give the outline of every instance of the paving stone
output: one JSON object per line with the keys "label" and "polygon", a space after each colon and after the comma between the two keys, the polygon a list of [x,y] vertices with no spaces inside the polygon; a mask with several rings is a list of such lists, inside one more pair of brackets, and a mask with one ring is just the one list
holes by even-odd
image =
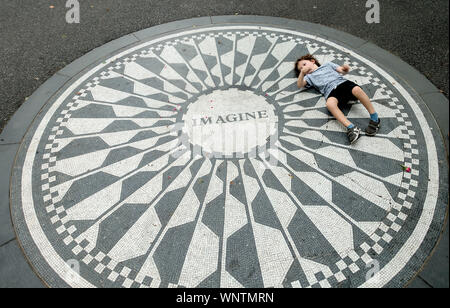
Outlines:
{"label": "paving stone", "polygon": [[9,241],[15,238],[15,236],[11,220],[10,212],[9,193],[10,181],[11,167],[13,163],[19,145],[18,144],[14,145],[0,145],[0,157],[2,158],[0,161],[0,246]]}
{"label": "paving stone", "polygon": [[40,281],[32,270],[29,264],[25,260],[17,242],[14,240],[4,245],[0,246],[0,288],[45,288],[44,284]]}

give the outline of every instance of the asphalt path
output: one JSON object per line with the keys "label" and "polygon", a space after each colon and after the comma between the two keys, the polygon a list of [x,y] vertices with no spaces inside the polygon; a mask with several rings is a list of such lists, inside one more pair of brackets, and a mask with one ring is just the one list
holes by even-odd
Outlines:
{"label": "asphalt path", "polygon": [[60,69],[93,49],[110,41],[139,30],[168,22],[202,16],[231,15],[257,15],[281,17],[317,23],[346,32],[371,42],[401,58],[423,74],[448,97],[449,53],[449,0],[420,1],[380,0],[380,24],[370,24],[366,23],[366,0],[165,0],[80,0],[80,24],[67,24],[65,17],[67,10],[65,6],[66,0],[2,0],[0,6],[0,132],[13,114],[37,88]]}

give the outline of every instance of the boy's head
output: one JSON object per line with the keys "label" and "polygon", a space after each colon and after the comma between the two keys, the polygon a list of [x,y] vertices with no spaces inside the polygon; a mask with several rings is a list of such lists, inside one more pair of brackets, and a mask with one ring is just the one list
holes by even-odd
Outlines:
{"label": "boy's head", "polygon": [[313,56],[311,54],[307,54],[298,59],[295,64],[295,68],[296,76],[299,77],[300,73],[303,68],[304,67],[308,67],[310,70],[310,72],[316,69],[321,66],[321,65],[317,59]]}

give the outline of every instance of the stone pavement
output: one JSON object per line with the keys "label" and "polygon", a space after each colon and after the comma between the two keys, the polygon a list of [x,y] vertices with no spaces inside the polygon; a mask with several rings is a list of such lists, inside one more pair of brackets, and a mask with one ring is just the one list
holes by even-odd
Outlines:
{"label": "stone pavement", "polygon": [[[448,249],[437,250],[440,259],[426,271],[419,273],[435,248],[445,224],[448,208],[448,164],[446,150],[448,123],[447,99],[424,77],[404,62],[367,41],[320,25],[278,18],[247,16],[225,16],[192,19],[167,24],[133,33],[98,48],[63,69],[45,83],[13,117],[1,135],[2,167],[2,197],[8,196],[6,187],[10,186],[10,198],[2,201],[0,238],[18,237],[0,248],[0,286],[43,286],[60,287],[396,287],[425,285],[435,287],[448,285],[448,274],[443,278],[442,269],[448,271]],[[368,94],[384,124],[376,137],[363,136],[355,145],[349,146],[344,130],[327,111],[323,97],[313,89],[298,90],[292,64],[305,53],[312,53],[322,62],[348,63],[352,69],[346,78],[359,84]],[[368,122],[368,113],[359,102],[350,102],[343,111],[351,121],[364,128]],[[441,242],[448,245],[448,232]],[[29,269],[21,250],[35,273]],[[13,227],[9,220],[9,203]]]}

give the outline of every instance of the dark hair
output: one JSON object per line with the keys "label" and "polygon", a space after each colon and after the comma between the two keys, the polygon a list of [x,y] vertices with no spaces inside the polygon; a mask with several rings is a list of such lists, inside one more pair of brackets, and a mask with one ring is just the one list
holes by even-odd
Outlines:
{"label": "dark hair", "polygon": [[303,60],[310,60],[308,61],[314,60],[316,65],[320,67],[321,65],[318,61],[313,55],[309,54],[307,54],[298,59],[295,64],[295,71],[297,78],[298,78],[300,74],[300,70],[298,68],[298,63]]}

